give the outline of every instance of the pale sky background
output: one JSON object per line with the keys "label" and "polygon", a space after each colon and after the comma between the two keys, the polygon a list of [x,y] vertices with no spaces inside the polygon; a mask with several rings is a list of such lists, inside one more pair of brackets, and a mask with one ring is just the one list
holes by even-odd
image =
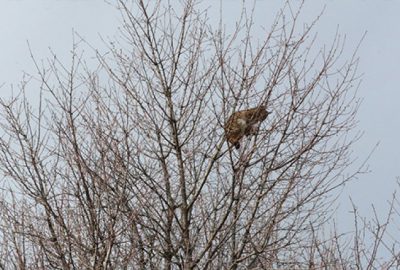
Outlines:
{"label": "pale sky background", "polygon": [[[357,205],[362,215],[371,216],[371,203],[375,204],[378,210],[387,210],[387,202],[396,187],[396,177],[400,175],[400,115],[399,110],[400,90],[397,83],[400,76],[400,0],[308,0],[303,11],[304,22],[309,22],[326,6],[324,14],[316,28],[319,34],[318,43],[329,44],[339,24],[339,31],[347,36],[347,50],[343,57],[347,57],[367,30],[367,35],[359,51],[360,61],[359,71],[364,74],[359,94],[364,100],[358,114],[359,129],[366,133],[354,147],[354,155],[364,160],[377,142],[381,143],[368,162],[371,172],[348,184],[339,198],[340,206],[337,214],[338,224],[350,224],[353,218],[349,212],[349,195]],[[36,58],[43,59],[50,56],[49,47],[62,59],[67,59],[72,46],[72,35],[73,29],[86,38],[93,45],[102,47],[99,35],[112,37],[121,22],[117,11],[101,0],[0,0],[0,85],[5,84],[0,90],[0,97],[10,96],[10,84],[17,85],[22,76],[22,71],[35,72],[29,56],[27,41],[29,41]],[[268,25],[284,1],[274,0],[258,0],[254,20],[257,25]],[[241,0],[223,0],[223,20],[228,24],[233,23],[239,14],[241,4]],[[219,14],[219,0],[205,0],[204,6],[212,6],[211,13]]]}

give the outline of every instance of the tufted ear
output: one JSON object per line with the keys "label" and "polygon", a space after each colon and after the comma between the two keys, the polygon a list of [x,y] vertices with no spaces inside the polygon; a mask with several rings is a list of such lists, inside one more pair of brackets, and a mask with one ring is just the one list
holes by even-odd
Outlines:
{"label": "tufted ear", "polygon": [[267,110],[267,106],[265,105],[261,105],[263,106],[259,106],[258,109],[258,110],[264,112],[262,113],[266,113],[266,115],[269,115],[271,112]]}

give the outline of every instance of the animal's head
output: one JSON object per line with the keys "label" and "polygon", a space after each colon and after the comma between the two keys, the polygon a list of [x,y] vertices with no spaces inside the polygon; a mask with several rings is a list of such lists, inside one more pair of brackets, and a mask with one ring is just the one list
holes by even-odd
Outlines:
{"label": "animal's head", "polygon": [[257,113],[258,119],[262,120],[261,121],[265,120],[270,113],[270,112],[266,110],[266,105],[263,105],[258,107],[258,111]]}

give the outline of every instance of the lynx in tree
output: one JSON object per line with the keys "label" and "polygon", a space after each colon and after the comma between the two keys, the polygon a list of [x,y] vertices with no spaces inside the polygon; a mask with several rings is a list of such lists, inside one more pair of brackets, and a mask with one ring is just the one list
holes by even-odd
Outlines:
{"label": "lynx in tree", "polygon": [[228,119],[224,127],[225,131],[225,135],[227,140],[230,144],[234,145],[236,149],[240,149],[240,140],[245,136],[253,135],[257,134],[260,123],[266,119],[269,113],[266,109],[265,105],[253,108],[236,112],[233,113]]}

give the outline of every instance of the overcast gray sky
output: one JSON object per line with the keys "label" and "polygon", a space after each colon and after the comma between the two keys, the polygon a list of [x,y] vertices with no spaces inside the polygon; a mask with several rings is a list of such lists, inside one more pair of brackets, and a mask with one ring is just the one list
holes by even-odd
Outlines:
{"label": "overcast gray sky", "polygon": [[[362,159],[366,157],[378,141],[380,145],[369,160],[371,173],[362,176],[347,186],[340,197],[341,207],[338,212],[339,219],[346,223],[352,221],[352,216],[348,213],[349,201],[347,197],[351,196],[363,215],[370,215],[370,204],[375,203],[378,209],[386,209],[388,200],[396,186],[396,177],[400,175],[400,144],[399,140],[400,126],[399,104],[400,92],[397,82],[400,76],[400,15],[400,1],[390,0],[308,0],[305,6],[303,16],[304,21],[310,21],[326,6],[324,14],[316,28],[319,33],[319,42],[322,44],[330,42],[338,25],[341,33],[347,35],[347,49],[346,54],[352,51],[366,30],[367,35],[359,51],[361,60],[359,70],[365,74],[359,93],[364,100],[358,116],[360,122],[359,129],[365,132],[364,137],[354,146],[354,155]],[[20,82],[23,71],[34,72],[33,65],[29,57],[27,42],[28,40],[37,59],[49,57],[49,46],[62,59],[68,59],[68,54],[72,46],[72,29],[76,30],[92,44],[101,47],[99,36],[113,36],[120,22],[118,14],[111,6],[100,0],[0,0],[0,85],[6,83],[0,90],[1,98],[10,95],[10,85]],[[283,1],[269,0],[258,0],[254,19],[257,25],[268,25]],[[223,20],[229,25],[237,18],[242,0],[223,0]],[[203,5],[208,6],[218,15],[219,1],[206,0]]]}

